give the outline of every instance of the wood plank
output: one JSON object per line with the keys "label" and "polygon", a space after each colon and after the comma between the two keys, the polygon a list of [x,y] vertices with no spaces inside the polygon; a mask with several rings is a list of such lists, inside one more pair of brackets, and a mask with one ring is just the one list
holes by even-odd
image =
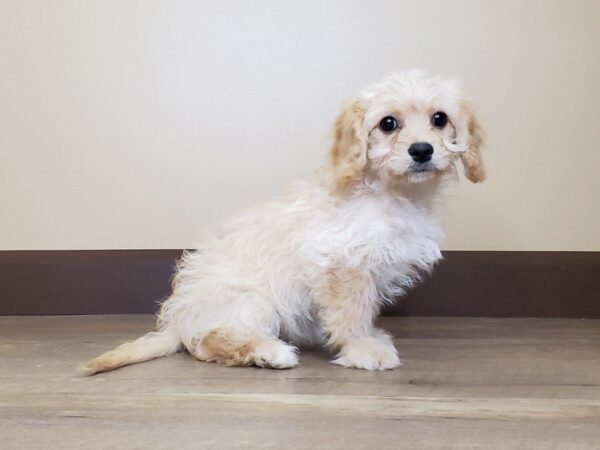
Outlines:
{"label": "wood plank", "polygon": [[402,369],[376,373],[345,369],[329,364],[327,354],[316,351],[302,352],[300,367],[283,371],[248,368],[229,368],[198,362],[185,353],[87,378],[73,376],[74,365],[123,341],[137,337],[153,327],[153,316],[114,316],[46,317],[0,317],[0,432],[3,448],[346,448],[468,449],[472,448],[537,449],[598,449],[600,441],[600,320],[536,319],[384,318],[380,324],[393,332],[403,360]]}

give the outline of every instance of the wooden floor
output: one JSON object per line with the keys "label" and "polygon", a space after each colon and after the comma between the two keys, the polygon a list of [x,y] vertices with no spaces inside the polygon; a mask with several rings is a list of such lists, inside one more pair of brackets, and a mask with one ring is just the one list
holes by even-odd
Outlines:
{"label": "wooden floor", "polygon": [[0,317],[0,448],[5,449],[207,448],[432,449],[600,449],[600,320],[384,318],[380,324],[393,332],[404,363],[402,369],[376,373],[339,368],[328,363],[326,354],[303,351],[299,368],[283,371],[248,368],[229,368],[198,362],[185,353],[85,379],[72,376],[76,364],[152,328],[152,316],[73,316],[69,317]]}

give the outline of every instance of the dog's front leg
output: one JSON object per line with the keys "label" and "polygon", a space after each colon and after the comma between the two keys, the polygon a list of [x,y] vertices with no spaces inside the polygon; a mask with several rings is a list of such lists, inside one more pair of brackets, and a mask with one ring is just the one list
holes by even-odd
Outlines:
{"label": "dog's front leg", "polygon": [[332,362],[341,366],[372,370],[392,369],[400,366],[400,360],[390,336],[381,330],[373,329],[373,322],[377,313],[376,302],[376,290],[371,276],[368,272],[342,267],[329,269],[324,275],[318,294],[319,315],[320,325],[327,339],[328,346],[336,352],[336,357]]}

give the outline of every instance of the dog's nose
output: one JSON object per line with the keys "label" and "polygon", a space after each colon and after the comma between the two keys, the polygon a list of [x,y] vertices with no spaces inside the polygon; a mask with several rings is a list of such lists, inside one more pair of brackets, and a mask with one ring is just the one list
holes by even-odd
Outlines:
{"label": "dog's nose", "polygon": [[418,142],[411,145],[408,150],[409,155],[413,158],[414,161],[421,163],[427,162],[431,160],[431,156],[434,151],[432,145],[426,142]]}

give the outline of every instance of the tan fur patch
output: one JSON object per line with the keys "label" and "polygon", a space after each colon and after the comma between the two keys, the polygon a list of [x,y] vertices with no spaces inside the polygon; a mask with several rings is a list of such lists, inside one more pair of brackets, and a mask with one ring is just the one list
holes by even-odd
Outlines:
{"label": "tan fur patch", "polygon": [[334,142],[330,154],[330,159],[333,169],[336,186],[336,190],[341,193],[347,191],[349,187],[362,179],[364,169],[367,163],[366,144],[366,140],[361,129],[362,127],[365,112],[363,107],[357,100],[343,110],[336,120],[334,127]]}
{"label": "tan fur patch", "polygon": [[86,364],[77,368],[77,374],[85,376],[118,368],[128,364],[135,360],[130,352],[131,344],[129,343],[125,343],[118,347],[117,349],[109,351],[97,357]]}
{"label": "tan fur patch", "polygon": [[233,366],[240,365],[244,366],[253,364],[253,360],[252,356],[255,346],[253,342],[249,341],[242,342],[234,339],[226,332],[214,330],[207,334],[201,341],[197,348],[195,355],[201,360],[209,362],[215,362],[229,366]]}
{"label": "tan fur patch", "polygon": [[486,176],[481,153],[481,147],[483,144],[483,131],[475,114],[473,105],[468,101],[464,101],[462,105],[463,114],[466,119],[466,132],[468,135],[468,147],[466,151],[461,157],[465,171],[465,176],[474,183],[483,182]]}

